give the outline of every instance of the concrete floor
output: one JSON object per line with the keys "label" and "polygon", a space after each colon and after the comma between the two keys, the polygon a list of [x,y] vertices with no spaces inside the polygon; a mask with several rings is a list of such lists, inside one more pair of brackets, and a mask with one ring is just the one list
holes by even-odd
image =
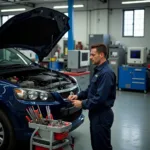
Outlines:
{"label": "concrete floor", "polygon": [[[112,132],[112,140],[113,150],[150,150],[150,139],[149,141],[150,133],[150,94],[145,94],[141,92],[118,91],[117,91],[117,98],[115,104],[113,108],[115,116],[114,125],[113,123]],[[89,128],[88,111],[84,111],[85,119],[85,120],[84,124],[77,129],[75,131],[71,133],[75,138],[75,150],[91,150],[90,137]],[[68,146],[63,149],[65,150],[70,150],[72,149]],[[20,148],[17,149],[20,150]],[[27,150],[27,148],[24,149]]]}
{"label": "concrete floor", "polygon": [[[114,125],[113,123],[112,132],[112,140],[113,150],[150,150],[149,138],[150,136],[150,118],[149,120],[150,114],[150,94],[146,94],[134,92],[120,91],[118,92],[117,93],[117,97],[114,108],[113,108],[115,116]],[[85,119],[85,123],[72,133],[72,134],[75,138],[75,150],[91,150],[90,137],[89,128],[88,111],[84,111]],[[69,146],[63,150],[71,150]]]}

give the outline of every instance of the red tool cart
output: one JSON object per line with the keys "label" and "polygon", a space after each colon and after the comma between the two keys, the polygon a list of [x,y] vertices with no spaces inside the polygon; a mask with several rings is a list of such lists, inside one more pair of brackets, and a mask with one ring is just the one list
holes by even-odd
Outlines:
{"label": "red tool cart", "polygon": [[63,150],[63,146],[64,146],[71,143],[68,138],[69,129],[70,130],[72,126],[72,124],[71,122],[67,122],[60,120],[54,120],[49,106],[46,106],[47,116],[48,117],[44,118],[40,109],[37,105],[38,109],[36,111],[33,106],[26,109],[26,110],[29,115],[30,116],[26,116],[26,118],[28,122],[29,128],[34,129],[34,130],[30,139],[30,150],[34,150],[33,149],[34,146],[35,150]]}
{"label": "red tool cart", "polygon": [[[68,144],[69,144],[69,140],[67,139],[70,128],[71,130],[72,124],[69,122],[67,122],[61,121],[61,124],[59,120],[50,120],[50,124],[47,125],[35,123],[29,122],[29,127],[33,129],[34,129],[34,131],[31,137],[30,142],[30,150],[33,150],[33,146],[36,146],[36,150],[38,150],[42,148],[46,148],[45,150],[57,150]],[[45,149],[41,149],[43,150]]]}

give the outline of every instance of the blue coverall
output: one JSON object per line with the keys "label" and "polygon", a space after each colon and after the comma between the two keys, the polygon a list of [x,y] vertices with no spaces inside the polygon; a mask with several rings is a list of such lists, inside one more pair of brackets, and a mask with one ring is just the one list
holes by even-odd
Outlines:
{"label": "blue coverall", "polygon": [[93,150],[112,150],[111,139],[111,127],[113,123],[114,117],[114,116],[113,112],[111,108],[114,104],[114,102],[116,98],[116,77],[114,73],[110,67],[107,61],[100,65],[96,67],[95,66],[93,77],[92,75],[91,81],[88,87],[85,91],[81,91],[78,95],[78,99],[82,101],[82,105],[83,109],[88,109],[89,111],[90,128],[91,138],[91,142]]}

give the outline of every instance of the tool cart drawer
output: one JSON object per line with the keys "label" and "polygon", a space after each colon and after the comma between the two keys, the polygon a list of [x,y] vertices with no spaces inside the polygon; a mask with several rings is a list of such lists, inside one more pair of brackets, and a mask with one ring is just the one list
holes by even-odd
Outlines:
{"label": "tool cart drawer", "polygon": [[133,68],[132,73],[132,88],[135,89],[142,90],[146,90],[147,86],[146,88],[146,80],[147,82],[146,77],[146,68]]}

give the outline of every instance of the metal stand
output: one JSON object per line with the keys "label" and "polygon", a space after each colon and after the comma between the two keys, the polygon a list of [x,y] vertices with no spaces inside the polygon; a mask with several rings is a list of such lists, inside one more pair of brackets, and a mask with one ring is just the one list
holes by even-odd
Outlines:
{"label": "metal stand", "polygon": [[62,147],[68,144],[69,144],[69,140],[67,139],[59,140],[55,140],[54,135],[56,133],[62,133],[67,132],[71,129],[72,125],[70,122],[66,122],[68,123],[66,125],[65,122],[62,121],[62,125],[56,125],[58,121],[56,120],[52,120],[52,124],[56,124],[54,125],[46,125],[34,123],[30,123],[29,121],[29,128],[35,129],[30,139],[30,150],[33,150],[33,145],[42,147],[47,148],[50,150],[54,150]]}

